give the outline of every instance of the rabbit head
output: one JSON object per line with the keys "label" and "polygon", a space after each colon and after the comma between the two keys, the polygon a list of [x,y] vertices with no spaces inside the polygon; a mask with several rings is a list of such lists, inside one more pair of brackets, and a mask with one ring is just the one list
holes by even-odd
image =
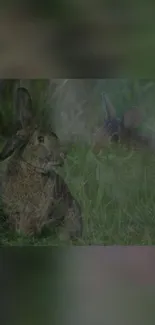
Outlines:
{"label": "rabbit head", "polygon": [[125,112],[122,118],[123,119],[118,119],[116,115],[116,111],[114,107],[107,96],[108,95],[104,95],[106,115],[104,120],[103,127],[99,128],[96,133],[94,139],[94,143],[93,147],[98,150],[95,151],[97,151],[101,149],[110,142],[120,142],[127,145],[135,146],[148,145],[148,139],[139,134],[137,129],[140,125],[142,121],[143,116],[141,111],[140,108],[134,107]]}
{"label": "rabbit head", "polygon": [[44,131],[37,125],[36,125],[32,107],[32,102],[31,97],[27,89],[21,87],[17,89],[16,97],[17,107],[17,113],[19,117],[20,126],[16,134],[11,137],[6,143],[0,155],[0,161],[4,160],[13,155],[21,157],[29,163],[33,164],[34,166],[39,167],[46,159],[50,159],[54,164],[58,165],[63,163],[63,159],[65,155],[65,149],[61,146],[58,138],[54,132],[50,131]]}

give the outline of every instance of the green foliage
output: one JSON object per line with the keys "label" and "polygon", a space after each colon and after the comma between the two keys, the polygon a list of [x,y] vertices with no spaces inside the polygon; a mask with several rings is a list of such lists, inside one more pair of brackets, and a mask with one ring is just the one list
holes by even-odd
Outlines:
{"label": "green foliage", "polygon": [[9,134],[12,132],[14,119],[13,110],[13,99],[12,101],[13,95],[13,90],[16,80],[10,80],[12,79],[5,81],[5,84],[0,94],[0,134],[5,135]]}
{"label": "green foliage", "polygon": [[[4,135],[6,136],[10,135],[13,131],[16,123],[15,110],[15,105],[13,97],[13,93],[15,85],[17,81],[18,80],[7,80],[3,89],[1,93],[0,94],[1,99],[0,102],[0,135]],[[47,86],[49,81],[45,79],[35,79],[37,80],[34,79],[30,80],[30,91],[33,101],[33,108],[37,118],[38,118],[40,125],[41,123],[45,124],[48,120],[48,112],[49,108],[47,107],[46,98],[46,94]]]}

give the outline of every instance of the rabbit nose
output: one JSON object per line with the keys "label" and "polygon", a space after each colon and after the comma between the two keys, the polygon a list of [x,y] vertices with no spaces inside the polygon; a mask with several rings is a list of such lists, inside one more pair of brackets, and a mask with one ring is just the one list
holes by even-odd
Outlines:
{"label": "rabbit nose", "polygon": [[44,143],[44,137],[42,136],[38,136],[38,140],[40,143]]}
{"label": "rabbit nose", "polygon": [[114,142],[118,142],[119,141],[119,137],[118,133],[116,133],[111,136],[111,140]]}

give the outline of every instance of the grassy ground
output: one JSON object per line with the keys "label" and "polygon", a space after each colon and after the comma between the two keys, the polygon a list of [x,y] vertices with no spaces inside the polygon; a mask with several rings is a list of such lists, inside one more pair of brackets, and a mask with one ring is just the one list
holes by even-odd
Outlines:
{"label": "grassy ground", "polygon": [[[81,204],[83,212],[83,219],[84,225],[83,238],[76,242],[77,245],[100,244],[108,245],[115,244],[129,245],[133,244],[150,245],[155,243],[155,169],[154,171],[155,160],[155,156],[137,152],[131,155],[122,148],[110,148],[96,157],[88,148],[76,147],[70,153],[66,162],[63,172],[67,182],[72,192],[77,198]],[[8,233],[6,229],[1,226],[0,238],[3,245],[63,245],[56,233],[51,233],[41,238],[26,238],[14,236]]]}
{"label": "grassy ground", "polygon": [[[155,244],[155,168],[155,157],[153,154],[144,152],[130,152],[118,146],[114,147],[110,147],[106,149],[98,155],[94,155],[88,146],[76,145],[70,150],[64,167],[61,171],[73,194],[79,201],[81,205],[83,213],[83,225],[84,223],[83,237],[74,244],[80,245],[97,244],[111,245],[115,244],[128,245],[137,245],[135,244],[148,245]],[[25,238],[11,234],[5,226],[5,219],[2,212],[0,212],[0,240],[2,245],[64,245],[59,238],[58,233],[49,231],[49,233],[39,238]],[[118,89],[114,86],[114,81],[108,81],[106,85],[118,104],[118,99],[119,88],[124,85],[126,90],[127,80],[117,85]],[[134,97],[134,91],[126,92],[122,104],[126,102],[130,106]],[[134,85],[138,94],[136,82]],[[137,101],[139,100],[139,96],[137,96]],[[152,107],[150,104],[150,112]]]}
{"label": "grassy ground", "polygon": [[155,243],[155,192],[154,188],[155,178],[155,174],[154,167],[155,159],[154,155],[146,155],[146,153],[138,152],[131,155],[124,149],[118,148],[110,148],[96,157],[91,151],[81,148],[74,150],[68,159],[68,163],[66,166],[66,181],[71,184],[72,191],[78,197],[82,205],[84,214],[84,225],[83,244],[102,244],[106,245],[117,244],[127,245],[134,244],[148,244],[150,245]]}

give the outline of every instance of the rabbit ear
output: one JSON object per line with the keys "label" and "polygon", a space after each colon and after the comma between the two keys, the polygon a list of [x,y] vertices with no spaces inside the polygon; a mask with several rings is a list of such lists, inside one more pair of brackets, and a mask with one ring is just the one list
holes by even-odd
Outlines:
{"label": "rabbit ear", "polygon": [[57,140],[59,140],[58,135],[57,137],[56,133],[51,130],[50,133],[51,137],[52,135],[54,139],[55,138]]}
{"label": "rabbit ear", "polygon": [[16,92],[16,106],[18,115],[20,118],[20,122],[23,128],[24,128],[30,125],[32,121],[32,102],[31,97],[27,89],[23,87],[19,87]]}
{"label": "rabbit ear", "polygon": [[123,123],[125,128],[135,128],[139,127],[142,121],[143,115],[142,117],[142,113],[140,109],[136,107],[134,107],[132,108],[125,113],[123,117]]}
{"label": "rabbit ear", "polygon": [[6,159],[12,155],[15,150],[21,148],[25,143],[25,139],[23,139],[16,135],[17,136],[13,136],[11,139],[10,138],[4,146],[1,152],[0,153],[0,161],[2,161]]}
{"label": "rabbit ear", "polygon": [[103,101],[104,99],[106,112],[107,113],[107,117],[108,119],[115,118],[116,116],[116,112],[115,108],[112,104],[107,95],[104,93],[102,96]]}

